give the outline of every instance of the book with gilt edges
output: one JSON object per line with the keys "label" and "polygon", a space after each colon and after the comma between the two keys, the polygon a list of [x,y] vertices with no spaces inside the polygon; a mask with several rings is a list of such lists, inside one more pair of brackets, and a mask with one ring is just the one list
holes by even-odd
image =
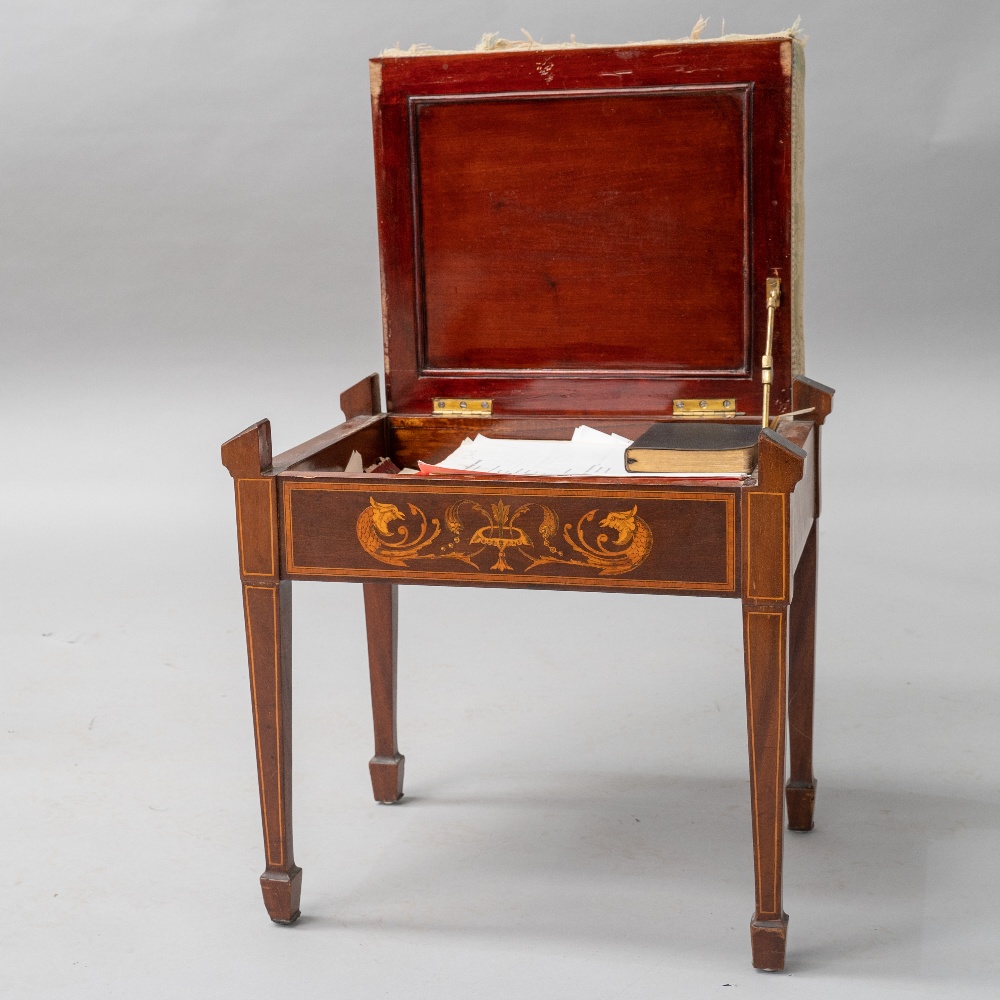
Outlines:
{"label": "book with gilt edges", "polygon": [[710,423],[679,421],[655,423],[625,450],[626,469],[632,473],[749,474],[756,464],[758,439],[761,432],[761,424]]}

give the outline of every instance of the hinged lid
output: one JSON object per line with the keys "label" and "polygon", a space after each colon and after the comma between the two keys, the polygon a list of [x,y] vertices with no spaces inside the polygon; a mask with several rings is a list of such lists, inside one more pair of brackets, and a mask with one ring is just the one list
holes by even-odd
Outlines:
{"label": "hinged lid", "polygon": [[494,414],[670,414],[675,400],[732,399],[738,412],[761,413],[761,364],[767,320],[766,278],[781,277],[783,306],[775,312],[771,412],[788,410],[792,377],[801,371],[801,45],[790,35],[754,39],[473,53],[384,56],[371,62],[387,388],[390,411],[430,414],[435,398],[490,398]]}

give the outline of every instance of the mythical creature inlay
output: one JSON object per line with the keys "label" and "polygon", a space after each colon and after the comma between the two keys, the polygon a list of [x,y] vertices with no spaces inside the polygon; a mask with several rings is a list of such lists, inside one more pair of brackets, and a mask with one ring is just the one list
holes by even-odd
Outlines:
{"label": "mythical creature inlay", "polygon": [[402,568],[415,561],[452,560],[462,562],[478,571],[526,573],[541,565],[559,565],[592,568],[601,576],[620,575],[636,569],[647,558],[652,546],[652,533],[648,524],[637,513],[637,506],[621,511],[611,511],[594,526],[598,508],[584,514],[574,523],[562,523],[553,509],[536,502],[524,503],[511,512],[511,506],[502,500],[490,504],[488,509],[476,500],[462,499],[448,506],[443,519],[429,518],[414,503],[407,503],[408,514],[392,503],[382,503],[370,497],[370,506],[364,509],[357,520],[357,536],[363,548],[378,561]]}

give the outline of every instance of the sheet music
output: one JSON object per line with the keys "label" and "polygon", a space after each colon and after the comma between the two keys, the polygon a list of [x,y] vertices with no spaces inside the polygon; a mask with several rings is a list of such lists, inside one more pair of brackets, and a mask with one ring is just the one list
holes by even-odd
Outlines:
{"label": "sheet music", "polygon": [[[586,426],[578,426],[569,440],[496,439],[479,434],[473,439],[467,437],[453,453],[436,465],[418,463],[421,475],[432,475],[453,472],[483,475],[568,477],[636,477],[625,467],[625,450],[632,442],[621,435],[603,432]],[[727,478],[742,478],[740,474],[715,475],[707,476],[703,473],[658,473],[655,477],[712,479]]]}

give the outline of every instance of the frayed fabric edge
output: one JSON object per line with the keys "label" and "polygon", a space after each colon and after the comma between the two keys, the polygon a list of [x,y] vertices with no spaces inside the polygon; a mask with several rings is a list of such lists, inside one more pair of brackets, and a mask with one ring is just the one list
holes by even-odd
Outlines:
{"label": "frayed fabric edge", "polygon": [[722,34],[716,37],[703,37],[708,24],[708,19],[700,17],[689,36],[675,39],[660,39],[614,45],[577,42],[572,35],[570,42],[554,43],[539,43],[523,28],[524,39],[516,40],[502,38],[498,33],[485,33],[473,50],[442,50],[426,44],[415,44],[406,49],[397,46],[382,51],[379,57],[414,57],[432,55],[484,54],[517,51],[538,51],[613,47],[617,48],[685,44],[706,44],[788,38],[804,44],[808,38],[801,32],[801,19],[797,18],[791,27],[782,31],[760,34]]}

